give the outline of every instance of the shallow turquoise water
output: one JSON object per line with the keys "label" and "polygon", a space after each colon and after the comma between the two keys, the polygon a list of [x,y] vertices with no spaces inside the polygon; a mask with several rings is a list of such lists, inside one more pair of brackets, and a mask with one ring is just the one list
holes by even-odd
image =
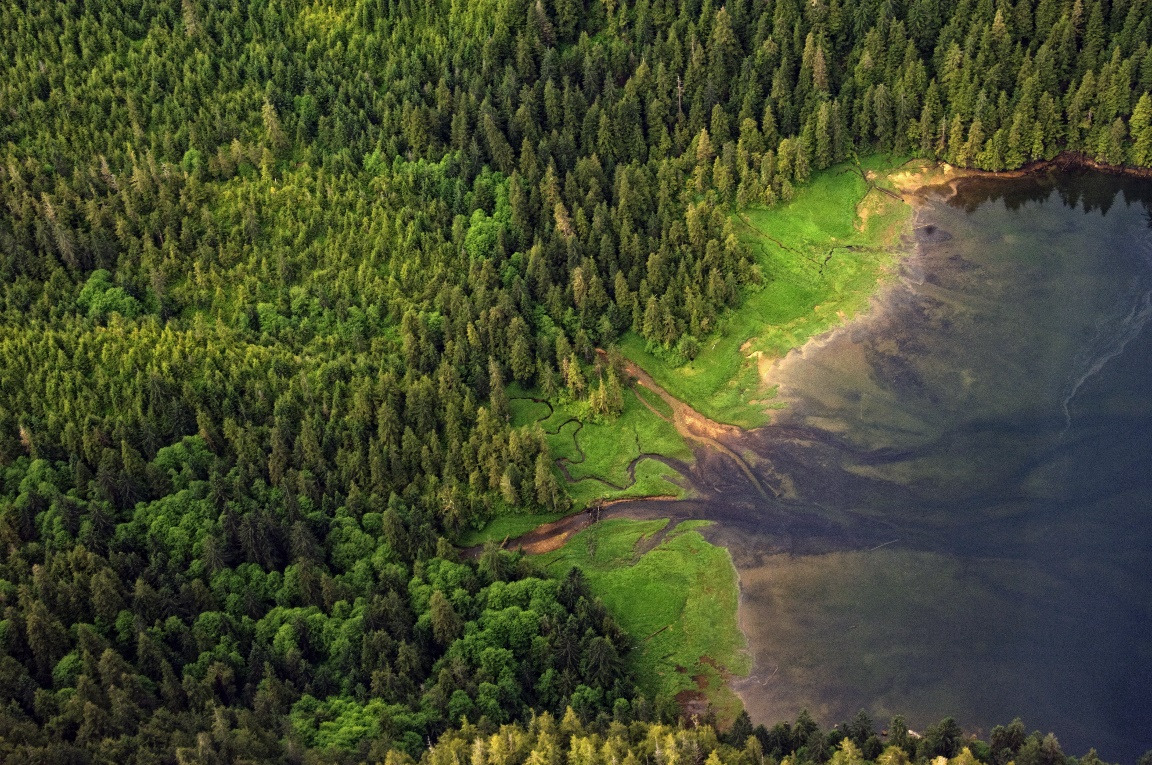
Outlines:
{"label": "shallow turquoise water", "polygon": [[1152,184],[1096,174],[1066,174],[1025,180],[968,182],[954,198],[934,197],[920,211],[923,241],[866,317],[782,361],[777,370],[787,408],[773,425],[747,438],[765,475],[786,476],[793,489],[784,499],[763,500],[740,489],[738,476],[699,503],[693,513],[721,521],[715,538],[731,547],[743,581],[742,619],[757,668],[738,688],[755,719],[771,724],[808,708],[827,724],[849,719],[862,707],[880,721],[902,712],[916,728],[950,715],[977,733],[1020,715],[1029,729],[1053,730],[1069,753],[1082,754],[1092,745],[1110,761],[1132,762],[1152,745],[1152,329]]}

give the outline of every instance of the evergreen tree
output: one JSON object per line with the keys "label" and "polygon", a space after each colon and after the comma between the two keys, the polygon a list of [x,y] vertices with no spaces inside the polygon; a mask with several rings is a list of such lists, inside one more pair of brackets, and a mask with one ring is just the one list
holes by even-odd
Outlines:
{"label": "evergreen tree", "polygon": [[1129,161],[1133,164],[1139,166],[1147,166],[1152,165],[1152,98],[1148,93],[1144,93],[1137,102],[1129,123],[1132,139],[1129,155]]}

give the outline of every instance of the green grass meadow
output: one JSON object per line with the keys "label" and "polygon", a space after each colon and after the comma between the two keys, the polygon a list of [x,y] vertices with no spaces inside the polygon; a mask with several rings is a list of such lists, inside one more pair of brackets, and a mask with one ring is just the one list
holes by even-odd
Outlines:
{"label": "green grass meadow", "polygon": [[629,660],[645,693],[674,696],[684,690],[701,690],[709,699],[721,720],[732,721],[743,705],[725,683],[725,675],[747,675],[751,663],[737,619],[739,593],[736,572],[727,549],[709,544],[697,530],[708,522],[691,521],[678,524],[649,551],[642,551],[652,537],[666,529],[669,520],[636,521],[617,519],[598,523],[574,536],[562,549],[540,556],[539,561],[551,575],[562,576],[575,565],[583,570],[591,588],[636,642]]}
{"label": "green grass meadow", "polygon": [[567,471],[576,483],[568,483],[557,468],[558,476],[577,508],[583,508],[595,500],[657,495],[682,496],[686,490],[670,481],[679,475],[672,468],[653,460],[640,460],[635,469],[636,482],[632,484],[628,471],[629,464],[642,454],[662,455],[689,463],[693,460],[692,452],[672,424],[660,418],[639,400],[635,390],[625,390],[623,412],[616,418],[597,421],[589,416],[586,402],[577,401],[554,405],[553,411],[516,391],[511,404],[514,424],[530,426],[537,422],[545,432],[551,453],[556,459],[565,458]]}
{"label": "green grass meadow", "polygon": [[[628,465],[643,453],[669,457],[691,464],[695,458],[691,450],[672,424],[654,413],[636,397],[642,395],[659,410],[671,415],[668,405],[649,391],[637,388],[624,391],[624,409],[616,419],[596,421],[589,416],[587,402],[555,403],[550,411],[549,405],[533,400],[537,392],[523,390],[514,385],[508,389],[513,425],[531,427],[538,424],[543,430],[553,457],[567,459],[566,468],[575,483],[569,483],[558,467],[553,467],[557,479],[573,502],[570,512],[579,512],[595,501],[656,496],[684,498],[689,494],[676,470],[656,460],[642,458],[635,466],[635,483],[628,472]],[[507,514],[498,514],[483,529],[467,531],[457,541],[465,547],[517,537],[541,525],[564,517],[562,513],[517,513],[509,507]]]}
{"label": "green grass meadow", "polygon": [[[710,418],[748,428],[767,424],[774,390],[761,378],[755,352],[773,360],[865,309],[878,281],[888,273],[897,256],[900,237],[912,208],[869,187],[854,165],[842,164],[815,174],[808,184],[798,189],[793,201],[769,208],[751,207],[732,216],[737,235],[750,247],[764,283],[746,293],[740,307],[726,315],[719,332],[703,340],[698,358],[676,367],[647,352],[644,340],[632,332],[619,343],[623,353],[651,374],[662,387]],[[861,161],[861,172],[875,172],[878,185],[897,162],[885,157],[871,157]],[[857,210],[865,211],[867,220],[862,220]]]}

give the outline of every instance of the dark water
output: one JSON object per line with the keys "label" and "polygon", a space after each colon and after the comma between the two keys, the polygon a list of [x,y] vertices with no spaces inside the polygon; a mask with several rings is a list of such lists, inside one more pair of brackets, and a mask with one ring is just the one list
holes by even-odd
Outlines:
{"label": "dark water", "polygon": [[750,433],[740,447],[758,456],[756,470],[786,494],[767,501],[749,490],[721,458],[706,458],[696,477],[708,476],[703,499],[685,506],[685,513],[717,519],[716,540],[729,545],[741,574],[743,623],[755,661],[754,674],[737,686],[755,720],[771,723],[807,708],[827,724],[849,719],[862,707],[880,721],[902,712],[916,728],[952,715],[968,730],[983,733],[1020,715],[1028,728],[1054,732],[1069,754],[1095,747],[1106,760],[1130,763],[1152,745],[1152,326],[1152,184],[1096,174],[1067,174],[1022,180],[968,182],[956,196],[932,195],[918,216],[919,244],[868,316],[782,361],[776,371],[787,408],[772,426]]}

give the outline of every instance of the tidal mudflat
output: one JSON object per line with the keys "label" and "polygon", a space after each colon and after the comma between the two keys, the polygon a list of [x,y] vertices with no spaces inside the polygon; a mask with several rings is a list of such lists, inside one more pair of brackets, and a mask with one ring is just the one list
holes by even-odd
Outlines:
{"label": "tidal mudflat", "polygon": [[[1104,758],[1132,761],[1152,744],[1146,732],[1152,728],[1152,528],[1152,333],[1145,329],[1152,312],[1152,187],[1148,183],[1087,172],[1011,180],[972,180],[926,195],[915,220],[918,241],[868,313],[779,360],[774,371],[785,406],[769,426],[746,432],[727,445],[744,455],[770,493],[765,497],[722,455],[700,455],[693,475],[699,499],[674,504],[681,515],[717,520],[710,537],[730,548],[742,580],[741,620],[754,658],[753,673],[736,686],[755,720],[775,722],[807,708],[828,724],[849,718],[863,707],[879,719],[902,712],[916,728],[950,714],[971,731],[1023,717],[1028,727],[1054,731],[1070,752],[1096,746]],[[666,502],[652,511],[667,516]]]}

